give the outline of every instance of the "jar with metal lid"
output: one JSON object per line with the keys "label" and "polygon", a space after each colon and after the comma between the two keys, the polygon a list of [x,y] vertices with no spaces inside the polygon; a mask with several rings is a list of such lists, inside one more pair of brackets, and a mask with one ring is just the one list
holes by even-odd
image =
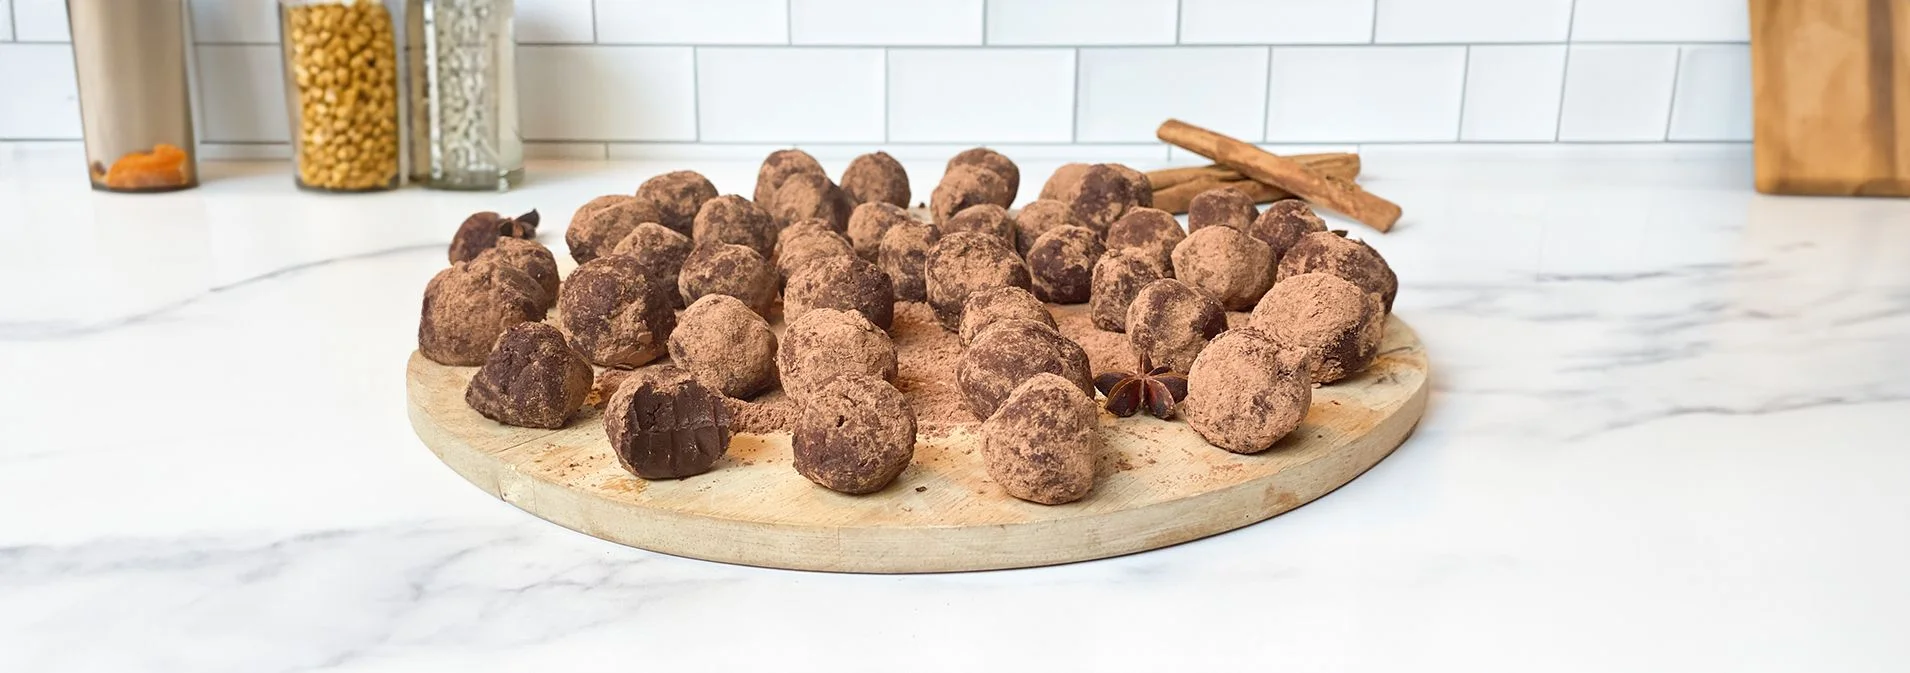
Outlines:
{"label": "jar with metal lid", "polygon": [[400,177],[399,91],[396,25],[390,11],[379,0],[280,0],[281,32],[297,185],[310,189],[330,191],[370,191],[397,188]]}
{"label": "jar with metal lid", "polygon": [[413,180],[434,188],[474,190],[507,190],[522,177],[522,143],[519,133],[514,61],[513,0],[408,0],[406,44],[410,84],[411,127],[410,160]]}
{"label": "jar with metal lid", "polygon": [[185,0],[154,0],[132,3],[109,0],[67,0],[79,94],[85,151],[93,188],[106,191],[137,192],[173,191],[198,185],[187,73]]}

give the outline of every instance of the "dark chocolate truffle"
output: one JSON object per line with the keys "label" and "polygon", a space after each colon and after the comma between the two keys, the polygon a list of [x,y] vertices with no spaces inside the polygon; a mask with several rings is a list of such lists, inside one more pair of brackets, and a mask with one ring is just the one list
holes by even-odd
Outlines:
{"label": "dark chocolate truffle", "polygon": [[905,169],[895,158],[885,152],[877,152],[857,156],[843,172],[840,185],[852,202],[858,205],[873,203],[885,203],[904,208],[908,208],[911,197],[911,189]]}
{"label": "dark chocolate truffle", "polygon": [[1197,195],[1189,202],[1187,214],[1188,231],[1193,232],[1209,226],[1223,226],[1233,228],[1244,233],[1251,233],[1249,228],[1258,214],[1252,197],[1235,187],[1225,186],[1207,190]]}
{"label": "dark chocolate truffle", "polygon": [[933,222],[938,225],[944,224],[955,214],[975,205],[991,204],[1006,208],[1012,205],[1013,193],[1005,178],[987,169],[971,165],[963,165],[949,169],[931,195],[930,207]]}
{"label": "dark chocolate truffle", "polygon": [[1194,232],[1176,246],[1171,256],[1175,271],[1174,277],[1215,297],[1228,310],[1250,310],[1273,283],[1272,253],[1266,244],[1230,227],[1214,226]]}
{"label": "dark chocolate truffle", "polygon": [[636,191],[636,198],[648,201],[655,206],[661,217],[658,223],[687,237],[692,235],[694,218],[706,201],[717,198],[717,190],[709,180],[697,172],[685,170],[656,175],[642,183]]}
{"label": "dark chocolate truffle", "polygon": [[980,332],[964,351],[956,375],[956,381],[970,410],[983,419],[989,417],[1019,384],[1039,373],[1058,374],[1085,395],[1093,396],[1092,377],[1088,356],[1079,344],[1063,336],[1054,327],[1032,320],[1010,319],[996,322]]}
{"label": "dark chocolate truffle", "polygon": [[776,256],[776,267],[783,280],[797,276],[805,265],[824,259],[840,256],[854,257],[854,251],[847,239],[831,230],[820,220],[807,220],[784,230],[778,241]]}
{"label": "dark chocolate truffle", "polygon": [[465,397],[466,403],[485,417],[513,426],[554,429],[563,427],[574,412],[581,408],[592,387],[593,371],[589,364],[568,346],[559,330],[540,322],[524,322],[513,326],[501,335],[484,363],[467,386]]}
{"label": "dark chocolate truffle", "polygon": [[959,329],[959,337],[964,345],[971,343],[983,330],[999,321],[1014,319],[1032,320],[1058,329],[1056,322],[1045,305],[1026,289],[1010,286],[1005,286],[981,290],[970,294],[965,303]]}
{"label": "dark chocolate truffle", "polygon": [[[945,172],[950,171],[960,166],[973,166],[983,168],[995,173],[1004,179],[1008,188],[1008,199],[1011,203],[1018,192],[1020,174],[1017,165],[1006,156],[986,147],[976,147],[961,152],[952,157],[945,166]],[[1005,207],[1009,204],[999,204]]]}
{"label": "dark chocolate truffle", "polygon": [[1208,341],[1227,329],[1225,312],[1219,303],[1206,293],[1175,279],[1163,278],[1143,286],[1127,309],[1126,326],[1131,348],[1137,357],[1179,372],[1186,372]]}
{"label": "dark chocolate truffle", "polygon": [[1135,195],[1137,205],[1144,207],[1153,207],[1153,188],[1150,180],[1145,173],[1124,164],[1109,164],[1127,178]]}
{"label": "dark chocolate truffle", "polygon": [[785,226],[808,219],[820,219],[828,222],[833,230],[839,233],[845,232],[849,216],[853,206],[837,186],[826,177],[819,174],[802,173],[790,176],[777,191],[771,207],[767,209],[779,226]]}
{"label": "dark chocolate truffle", "polygon": [[[1051,229],[1062,226],[1085,226],[1085,224],[1074,218],[1070,207],[1064,202],[1053,200],[1037,200],[1026,205],[1015,215],[1014,220],[1016,228],[1016,251],[1025,258],[1036,239]],[[1104,230],[1096,232],[1097,238],[1106,235]]]}
{"label": "dark chocolate truffle", "polygon": [[1187,237],[1172,214],[1157,209],[1138,207],[1116,221],[1109,229],[1105,239],[1108,250],[1122,250],[1131,249],[1142,255],[1152,257],[1167,276],[1172,276],[1172,253],[1176,246]]}
{"label": "dark chocolate truffle", "polygon": [[580,214],[581,219],[574,219],[572,225],[566,230],[565,239],[574,260],[581,264],[610,253],[616,245],[641,223],[660,223],[664,216],[652,202],[633,198],[615,202],[592,211],[586,216]]}
{"label": "dark chocolate truffle", "polygon": [[1013,217],[1001,206],[993,204],[979,204],[964,209],[952,216],[938,227],[942,234],[949,234],[961,232],[972,232],[985,234],[995,237],[1006,246],[1011,248],[1015,246],[1017,225]]}
{"label": "dark chocolate truffle", "polygon": [[791,397],[803,402],[829,379],[837,376],[854,374],[892,380],[897,372],[897,359],[895,349],[888,335],[857,312],[832,309],[814,309],[788,322],[777,357],[778,369],[784,390]]}
{"label": "dark chocolate truffle", "polygon": [[484,362],[499,335],[512,326],[522,322],[543,320],[545,313],[539,300],[542,289],[528,276],[489,257],[461,262],[441,271],[432,278],[425,291],[418,333],[419,349],[427,358],[445,365],[478,365]]}
{"label": "dark chocolate truffle", "polygon": [[772,255],[779,228],[767,212],[739,195],[723,195],[707,201],[694,217],[692,239],[696,244],[723,243],[742,245],[752,248],[767,260]]}
{"label": "dark chocolate truffle", "polygon": [[1092,165],[1085,163],[1076,162],[1062,165],[1053,172],[1045,183],[1037,198],[1043,200],[1049,200],[1066,201],[1080,179]]}
{"label": "dark chocolate truffle", "polygon": [[765,319],[740,300],[727,295],[712,294],[703,296],[686,308],[678,317],[678,324],[668,340],[668,350],[672,361],[688,371],[706,387],[728,397],[748,398],[772,387],[776,381],[775,359],[777,350],[777,340]]}
{"label": "dark chocolate truffle", "polygon": [[559,327],[565,331],[573,347],[588,360],[602,366],[640,366],[663,355],[668,337],[676,322],[669,290],[654,270],[644,268],[633,256],[612,255],[593,260],[577,268],[562,286],[559,303]]}
{"label": "dark chocolate truffle", "polygon": [[453,263],[474,259],[484,251],[494,247],[501,238],[534,239],[539,217],[537,211],[533,210],[516,218],[505,217],[495,212],[485,211],[472,214],[463,222],[455,233],[449,248],[449,261]]}
{"label": "dark chocolate truffle", "polygon": [[1289,277],[1274,286],[1254,309],[1252,321],[1255,328],[1265,332],[1284,347],[1310,349],[1316,359],[1311,381],[1323,384],[1335,382],[1364,370],[1375,359],[1383,333],[1385,314],[1380,297],[1334,275],[1315,272]]}
{"label": "dark chocolate truffle", "polygon": [[703,296],[717,294],[735,297],[761,315],[767,315],[776,297],[777,277],[775,269],[752,249],[746,246],[718,243],[696,246],[685,262],[679,275],[677,289],[684,303],[693,303]]}
{"label": "dark chocolate truffle", "polygon": [[1062,200],[1069,202],[1075,217],[1091,228],[1104,231],[1131,209],[1140,206],[1143,189],[1125,167],[1114,164],[1096,164],[1085,171]]}
{"label": "dark chocolate truffle", "polygon": [[1320,232],[1305,235],[1281,258],[1277,268],[1277,279],[1281,280],[1309,272],[1325,272],[1346,279],[1366,291],[1380,294],[1386,311],[1390,312],[1398,289],[1398,278],[1379,253],[1363,241],[1353,240],[1332,232]]}
{"label": "dark chocolate truffle", "polygon": [[1026,266],[1014,252],[993,236],[974,233],[957,233],[943,236],[929,251],[924,264],[925,294],[941,325],[952,332],[958,329],[963,305],[969,294],[984,289],[1006,286],[1029,288],[1030,279]]}
{"label": "dark chocolate truffle", "polygon": [[[662,281],[667,287],[674,288],[677,284],[680,271],[693,246],[691,239],[684,235],[657,223],[643,223],[634,228],[626,237],[617,243],[611,254],[628,256],[638,261],[641,267]],[[671,303],[673,307],[682,305],[676,294],[671,292]]]}
{"label": "dark chocolate truffle", "polygon": [[1313,233],[1327,231],[1324,221],[1301,199],[1285,199],[1273,203],[1244,231],[1269,245],[1272,250],[1276,264],[1303,236]]}
{"label": "dark chocolate truffle", "polygon": [[1027,260],[1035,296],[1044,301],[1063,304],[1077,304],[1087,302],[1091,295],[1093,268],[1106,249],[1094,232],[1084,227],[1062,226],[1043,234],[1030,250]]}
{"label": "dark chocolate truffle", "polygon": [[1013,497],[1041,504],[1060,504],[1079,500],[1090,492],[1094,479],[1098,416],[1092,398],[1061,377],[1043,373],[1020,384],[982,425],[983,459],[991,479]]}
{"label": "dark chocolate truffle", "polygon": [[1281,349],[1272,338],[1254,329],[1232,330],[1213,340],[1196,360],[1188,374],[1188,395],[1181,408],[1190,426],[1212,445],[1237,453],[1257,453],[1267,449],[1298,426],[1309,410],[1311,394],[1307,357],[1300,349]]}
{"label": "dark chocolate truffle", "polygon": [[791,176],[799,174],[812,174],[826,177],[826,173],[814,157],[801,150],[792,148],[771,152],[760,166],[752,198],[757,205],[767,212],[773,212],[774,198],[776,192]]}
{"label": "dark chocolate truffle", "polygon": [[[579,206],[574,212],[565,234],[567,245],[572,245],[570,231],[586,229],[590,227],[586,222],[592,219],[597,212],[614,205],[634,200],[634,196],[627,194],[609,194],[596,197]],[[618,234],[615,238],[609,238],[604,243],[606,250],[621,239],[622,234]],[[574,248],[571,256],[575,259]],[[605,234],[606,238],[611,234]]]}
{"label": "dark chocolate truffle", "polygon": [[911,221],[894,225],[884,234],[878,253],[878,265],[892,280],[898,300],[922,301],[926,299],[925,280],[923,275],[925,262],[928,252],[939,239],[936,229],[925,223]]}
{"label": "dark chocolate truffle", "polygon": [[539,304],[546,310],[555,306],[560,282],[560,278],[553,253],[533,239],[509,238],[499,238],[493,247],[485,250],[478,256],[491,258],[497,263],[519,270],[536,282],[542,291],[539,296]]}
{"label": "dark chocolate truffle", "polygon": [[721,397],[692,379],[663,382],[632,376],[622,384],[606,406],[603,416],[606,434],[620,465],[642,479],[682,478],[707,472],[727,450],[730,439],[730,414]]}
{"label": "dark chocolate truffle", "polygon": [[905,209],[889,203],[877,201],[861,204],[852,212],[847,227],[847,235],[856,254],[866,260],[876,261],[883,237],[896,224],[914,221]]}
{"label": "dark chocolate truffle", "polygon": [[867,494],[883,489],[905,470],[912,458],[916,431],[915,415],[901,392],[885,380],[861,375],[844,375],[831,379],[804,401],[802,413],[792,434],[791,443],[795,470],[818,485],[847,494]]}
{"label": "dark chocolate truffle", "polygon": [[836,255],[816,260],[802,267],[788,282],[784,294],[784,319],[791,322],[813,309],[823,308],[856,311],[879,328],[886,330],[892,325],[895,299],[892,283],[888,276],[871,263],[853,255]]}
{"label": "dark chocolate truffle", "polygon": [[1135,297],[1143,287],[1163,277],[1158,261],[1135,250],[1112,250],[1102,256],[1095,266],[1091,280],[1090,316],[1094,325],[1103,330],[1125,333],[1128,310]]}

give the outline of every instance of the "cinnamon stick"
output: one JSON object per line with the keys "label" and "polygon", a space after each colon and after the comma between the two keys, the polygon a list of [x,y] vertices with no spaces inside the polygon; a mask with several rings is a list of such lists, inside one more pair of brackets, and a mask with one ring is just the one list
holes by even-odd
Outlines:
{"label": "cinnamon stick", "polygon": [[[1245,193],[1258,204],[1293,197],[1291,192],[1247,178],[1229,168],[1211,166],[1169,169],[1148,173],[1153,187],[1153,207],[1177,214],[1186,212],[1193,198],[1204,191],[1220,187],[1233,187]],[[1309,163],[1306,157],[1316,157],[1309,165],[1330,177],[1350,181],[1358,174],[1359,162],[1356,154],[1333,155],[1296,155],[1291,158],[1302,163]],[[1166,187],[1152,179],[1158,173],[1171,173]],[[1189,175],[1198,176],[1191,179],[1184,179]],[[1225,176],[1216,179],[1205,176]]]}
{"label": "cinnamon stick", "polygon": [[[1249,179],[1233,169],[1216,163],[1204,166],[1181,167],[1149,171],[1147,175],[1153,188],[1158,190],[1194,181],[1227,182]],[[1290,155],[1286,156],[1317,171],[1351,180],[1358,176],[1361,166],[1359,156],[1353,153],[1319,153]]]}
{"label": "cinnamon stick", "polygon": [[1399,206],[1366,191],[1351,182],[1326,175],[1291,159],[1272,154],[1245,142],[1170,118],[1157,129],[1157,137],[1163,141],[1186,149],[1237,171],[1246,177],[1278,187],[1315,204],[1386,233],[1402,215]]}

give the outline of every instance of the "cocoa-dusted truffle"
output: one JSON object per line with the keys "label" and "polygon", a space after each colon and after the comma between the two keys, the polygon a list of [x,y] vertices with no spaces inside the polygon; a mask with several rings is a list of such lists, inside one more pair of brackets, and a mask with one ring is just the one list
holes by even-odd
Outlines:
{"label": "cocoa-dusted truffle", "polygon": [[[1016,229],[1016,251],[1025,258],[1036,239],[1051,229],[1062,226],[1085,226],[1085,224],[1074,218],[1070,207],[1064,202],[1044,199],[1032,202],[1024,206],[1014,217]],[[1106,235],[1104,230],[1096,233],[1097,237]]]}
{"label": "cocoa-dusted truffle", "polygon": [[742,245],[752,248],[767,260],[772,254],[779,230],[768,212],[739,195],[722,195],[706,202],[694,217],[692,239],[696,244],[723,243]]}
{"label": "cocoa-dusted truffle", "polygon": [[1175,279],[1163,278],[1143,286],[1127,309],[1126,326],[1131,348],[1136,355],[1158,365],[1185,373],[1208,341],[1227,329],[1226,316],[1220,304],[1204,292]]}
{"label": "cocoa-dusted truffle", "polygon": [[1124,164],[1115,163],[1111,165],[1127,179],[1135,196],[1137,205],[1144,207],[1153,207],[1153,188],[1150,180],[1145,173]]}
{"label": "cocoa-dusted truffle", "polygon": [[1001,206],[993,204],[980,204],[965,208],[952,216],[938,227],[943,234],[966,232],[982,233],[994,237],[1008,247],[1013,248],[1016,241],[1017,224],[1014,218]]}
{"label": "cocoa-dusted truffle", "polygon": [[1379,253],[1362,241],[1352,240],[1334,232],[1320,232],[1305,235],[1281,258],[1277,268],[1277,279],[1281,280],[1309,272],[1325,272],[1346,279],[1366,291],[1380,294],[1386,311],[1390,313],[1398,288],[1397,276]]}
{"label": "cocoa-dusted truffle", "polygon": [[677,288],[684,303],[693,303],[705,295],[719,294],[735,297],[761,315],[767,315],[776,297],[777,271],[751,248],[735,244],[713,243],[696,247],[685,261],[679,276]]}
{"label": "cocoa-dusted truffle", "polygon": [[1051,505],[1076,501],[1087,495],[1093,486],[1098,418],[1091,395],[1085,395],[1070,382],[1058,376],[1044,373],[1032,377],[1019,385],[981,426],[983,459],[991,479],[1014,498]]}
{"label": "cocoa-dusted truffle", "polygon": [[611,253],[616,245],[641,223],[659,223],[663,218],[662,212],[650,201],[632,198],[627,200],[621,200],[591,211],[589,215],[576,219],[565,233],[565,239],[574,260],[581,264]]}
{"label": "cocoa-dusted truffle", "polygon": [[701,297],[678,316],[678,325],[668,338],[668,351],[673,362],[687,370],[706,387],[728,397],[748,398],[773,386],[776,381],[775,361],[777,341],[766,320],[740,300],[727,295],[713,294]]}
{"label": "cocoa-dusted truffle", "polygon": [[1172,215],[1158,209],[1139,207],[1118,219],[1109,229],[1105,239],[1108,250],[1134,250],[1139,254],[1153,258],[1167,276],[1172,277],[1172,253],[1176,246],[1185,239],[1186,235]]}
{"label": "cocoa-dusted truffle", "polygon": [[1190,199],[1187,214],[1188,231],[1195,232],[1210,226],[1221,226],[1233,228],[1244,233],[1250,233],[1250,226],[1258,215],[1253,199],[1243,191],[1231,186],[1225,186],[1207,190]]}
{"label": "cocoa-dusted truffle", "polygon": [[793,398],[803,401],[829,379],[836,376],[854,374],[893,380],[897,371],[897,359],[894,345],[887,334],[856,312],[831,309],[814,309],[789,322],[783,336],[777,358],[778,369],[784,390]]}
{"label": "cocoa-dusted truffle", "polygon": [[[611,254],[633,257],[640,266],[662,281],[666,287],[675,288],[683,263],[693,249],[691,238],[656,223],[643,223],[634,228],[627,236],[616,244]],[[675,293],[671,293],[671,306],[682,306]]]}
{"label": "cocoa-dusted truffle", "polygon": [[958,328],[963,305],[969,294],[979,290],[1002,286],[1029,287],[1030,278],[1026,267],[1020,258],[993,236],[975,233],[957,233],[944,236],[930,249],[924,263],[925,295],[943,328],[954,331]]}
{"label": "cocoa-dusted truffle", "polygon": [[1088,356],[1079,344],[1063,336],[1054,327],[1032,320],[1010,319],[997,322],[982,330],[964,351],[956,375],[956,381],[970,410],[983,419],[989,417],[1019,384],[1038,373],[1057,374],[1075,386],[1084,395],[1093,396],[1092,377]]}
{"label": "cocoa-dusted truffle", "polygon": [[792,434],[791,443],[795,470],[816,484],[843,493],[860,495],[880,491],[902,473],[912,459],[916,436],[915,416],[902,393],[885,380],[861,375],[843,375],[830,380],[804,401],[802,414]]}
{"label": "cocoa-dusted truffle", "polygon": [[1385,314],[1380,295],[1362,290],[1350,282],[1330,274],[1316,272],[1292,276],[1278,283],[1254,308],[1252,321],[1254,327],[1268,334],[1283,346],[1311,349],[1316,359],[1311,381],[1323,384],[1340,380],[1367,368],[1376,356],[1383,333]]}
{"label": "cocoa-dusted truffle", "polygon": [[515,324],[543,319],[545,313],[539,300],[541,289],[530,277],[491,258],[483,258],[469,262],[461,262],[441,271],[432,278],[425,291],[418,334],[419,350],[429,359],[447,365],[479,365],[486,359],[499,335]]}
{"label": "cocoa-dusted truffle", "polygon": [[987,327],[1003,320],[1019,319],[1030,320],[1058,329],[1056,322],[1046,306],[1026,289],[1012,286],[1005,286],[981,290],[970,294],[965,302],[958,334],[964,346],[970,343]]}
{"label": "cocoa-dusted truffle", "polygon": [[839,188],[825,176],[818,174],[802,173],[789,177],[777,191],[768,210],[776,222],[782,227],[807,219],[820,219],[828,222],[837,233],[845,232],[848,219],[853,206]]}
{"label": "cocoa-dusted truffle", "polygon": [[854,257],[854,251],[847,239],[831,230],[820,220],[807,220],[784,230],[778,241],[776,253],[776,268],[783,279],[792,278],[799,274],[803,267],[813,262],[832,257],[843,256]]}
{"label": "cocoa-dusted truffle", "polygon": [[826,173],[814,157],[801,150],[792,148],[772,152],[764,160],[760,167],[753,193],[752,200],[767,212],[774,212],[773,208],[776,192],[791,176],[799,174],[812,174],[826,177]]}
{"label": "cocoa-dusted truffle", "polygon": [[485,417],[513,426],[554,429],[563,427],[574,412],[581,408],[592,387],[593,371],[587,362],[567,345],[560,330],[540,322],[524,322],[513,326],[501,335],[484,363],[467,386],[465,397],[466,403]]}
{"label": "cocoa-dusted truffle", "polygon": [[658,358],[665,352],[667,338],[677,324],[668,287],[654,271],[645,268],[632,256],[612,255],[593,260],[577,268],[562,286],[559,302],[559,327],[565,331],[573,347],[588,360],[601,366],[639,366]]}
{"label": "cocoa-dusted truffle", "polygon": [[1043,301],[1064,304],[1086,303],[1091,297],[1091,283],[1094,266],[1106,250],[1094,232],[1084,227],[1062,226],[1043,234],[1029,252],[1027,262],[1031,275],[1034,294]]}
{"label": "cocoa-dusted truffle", "polygon": [[1299,349],[1281,349],[1272,338],[1254,329],[1229,330],[1207,346],[1188,373],[1188,395],[1183,404],[1183,413],[1191,427],[1212,445],[1237,453],[1257,453],[1267,449],[1298,426],[1307,413],[1312,399],[1306,354]]}
{"label": "cocoa-dusted truffle", "polygon": [[509,238],[499,238],[492,247],[483,251],[478,257],[492,259],[497,263],[516,269],[524,273],[537,283],[541,291],[538,298],[541,307],[547,310],[555,305],[560,283],[560,277],[553,254],[540,243],[533,239]]}
{"label": "cocoa-dusted truffle", "polygon": [[730,412],[721,397],[692,379],[661,381],[632,376],[622,384],[606,406],[603,417],[606,434],[620,464],[627,470],[644,479],[682,478],[707,472],[727,450],[730,439]]}
{"label": "cocoa-dusted truffle", "polygon": [[886,202],[876,201],[861,204],[852,211],[847,227],[847,235],[856,254],[866,260],[876,261],[883,237],[896,224],[915,221],[904,208]]}
{"label": "cocoa-dusted truffle", "polygon": [[449,262],[454,263],[474,259],[484,251],[494,247],[501,238],[534,239],[540,216],[533,210],[515,218],[505,217],[495,212],[487,211],[474,213],[463,222],[455,233],[449,248]]}
{"label": "cocoa-dusted truffle", "polygon": [[842,173],[840,186],[854,204],[885,203],[904,208],[908,207],[911,197],[911,190],[906,171],[896,159],[884,151],[858,155]]}
{"label": "cocoa-dusted truffle", "polygon": [[784,317],[786,321],[793,321],[811,310],[822,308],[855,311],[885,331],[892,325],[895,299],[892,283],[888,276],[871,263],[853,255],[836,255],[819,259],[802,267],[788,282],[784,294]]}
{"label": "cocoa-dusted truffle", "polygon": [[636,199],[649,201],[656,207],[661,217],[658,223],[687,237],[692,235],[694,218],[704,204],[717,196],[717,190],[709,180],[695,171],[682,170],[656,175],[642,183],[636,191]]}
{"label": "cocoa-dusted truffle", "polygon": [[1010,188],[1005,178],[988,169],[972,165],[960,165],[949,169],[931,195],[930,205],[933,222],[938,225],[944,224],[955,214],[975,205],[991,204],[1006,208],[1012,205],[1014,192]]}
{"label": "cocoa-dusted truffle", "polygon": [[1099,329],[1116,332],[1125,332],[1129,307],[1141,288],[1164,276],[1156,260],[1133,249],[1110,251],[1102,256],[1094,267],[1091,280],[1090,316],[1093,323]]}
{"label": "cocoa-dusted truffle", "polygon": [[884,234],[878,253],[878,266],[891,278],[898,300],[924,301],[926,297],[924,267],[928,252],[939,239],[936,229],[925,223],[911,221],[894,225]]}
{"label": "cocoa-dusted truffle", "polygon": [[[577,208],[574,212],[566,232],[566,240],[568,245],[570,238],[570,231],[589,227],[584,223],[590,219],[599,211],[605,208],[625,202],[635,200],[634,196],[627,194],[608,194],[592,198]],[[607,240],[606,245],[613,245],[621,236]]]}
{"label": "cocoa-dusted truffle", "polygon": [[945,167],[945,173],[961,166],[971,166],[983,168],[995,173],[1004,179],[1008,188],[1008,199],[1011,203],[1018,192],[1020,173],[1017,165],[1007,157],[991,149],[983,147],[976,147],[961,152],[950,158]]}
{"label": "cocoa-dusted truffle", "polygon": [[1230,227],[1212,226],[1193,233],[1176,246],[1171,256],[1176,278],[1211,294],[1228,310],[1249,310],[1264,295],[1273,282],[1273,268],[1270,248],[1264,243]]}
{"label": "cocoa-dusted truffle", "polygon": [[662,384],[685,380],[692,380],[692,376],[688,371],[673,364],[662,363],[648,365],[632,369],[614,368],[606,368],[599,372],[592,386],[590,394],[586,399],[585,405],[600,408],[604,406],[627,379],[638,378]]}
{"label": "cocoa-dusted truffle", "polygon": [[1141,193],[1146,191],[1124,167],[1113,164],[1097,164],[1085,170],[1062,200],[1069,202],[1075,216],[1089,227],[1104,230],[1141,202]]}
{"label": "cocoa-dusted truffle", "polygon": [[1316,232],[1327,232],[1324,221],[1301,199],[1286,199],[1275,202],[1259,215],[1245,231],[1254,237],[1268,244],[1272,250],[1276,264],[1303,236]]}
{"label": "cocoa-dusted truffle", "polygon": [[1087,163],[1074,162],[1062,165],[1053,172],[1044,184],[1038,198],[1042,200],[1057,200],[1065,202],[1080,179],[1092,165]]}

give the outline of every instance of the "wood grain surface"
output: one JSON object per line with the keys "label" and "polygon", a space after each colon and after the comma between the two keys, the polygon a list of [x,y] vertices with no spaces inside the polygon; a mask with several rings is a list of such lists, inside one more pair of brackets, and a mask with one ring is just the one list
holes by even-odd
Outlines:
{"label": "wood grain surface", "polygon": [[1896,0],[1751,0],[1755,178],[1757,190],[1767,193],[1833,195],[1910,196],[1910,4]]}

